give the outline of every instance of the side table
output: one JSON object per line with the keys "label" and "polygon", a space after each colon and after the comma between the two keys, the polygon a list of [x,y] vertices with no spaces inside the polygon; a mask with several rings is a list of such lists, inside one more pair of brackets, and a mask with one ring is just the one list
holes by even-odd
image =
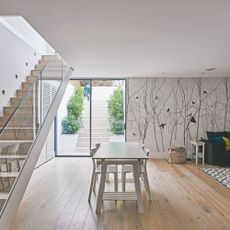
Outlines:
{"label": "side table", "polygon": [[[192,146],[195,150],[196,160],[196,166],[198,163],[198,158],[202,158],[202,163],[204,166],[205,158],[205,143],[200,141],[190,141],[190,142]],[[198,150],[201,148],[201,151]]]}

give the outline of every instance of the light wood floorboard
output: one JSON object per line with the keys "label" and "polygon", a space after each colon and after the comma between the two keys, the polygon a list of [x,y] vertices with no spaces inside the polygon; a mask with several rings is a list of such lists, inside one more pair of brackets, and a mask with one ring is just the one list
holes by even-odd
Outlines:
{"label": "light wood floorboard", "polygon": [[[87,202],[92,166],[91,158],[56,158],[46,164],[35,170],[19,208],[11,230],[73,230],[88,229],[117,230],[122,229],[129,230],[138,229],[143,230],[154,229],[159,230],[163,229],[182,230],[223,229],[230,230],[230,191],[205,174],[197,167],[191,162],[181,165],[173,165],[168,163],[164,160],[152,159],[148,161],[148,172],[152,198],[152,202],[148,202],[148,197],[146,191],[142,194],[145,210],[144,214],[139,214],[137,210],[137,206],[135,201],[120,201],[116,202],[112,201],[105,201],[103,205],[103,212],[99,215],[95,215],[96,203],[96,194],[92,194],[91,204]],[[131,174],[127,184],[127,190],[134,191]],[[111,175],[110,181],[106,185],[107,191],[112,191],[113,187],[113,179]]]}

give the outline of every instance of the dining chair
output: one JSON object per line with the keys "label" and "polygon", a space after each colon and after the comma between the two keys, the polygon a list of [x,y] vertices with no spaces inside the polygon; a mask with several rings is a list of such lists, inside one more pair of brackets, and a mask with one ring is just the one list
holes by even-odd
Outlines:
{"label": "dining chair", "polygon": [[96,146],[95,144],[97,151],[99,149],[100,145],[100,143],[96,143]]}
{"label": "dining chair", "polygon": [[145,146],[142,142],[140,145],[142,150],[146,149],[145,148]]}
{"label": "dining chair", "polygon": [[[147,172],[147,158],[146,160],[142,160],[141,163],[139,171],[139,175],[142,179],[143,178],[145,188],[148,193],[149,200],[151,200],[151,197],[149,184]],[[126,174],[131,173],[133,173],[133,166],[131,165],[124,165],[122,168],[122,173],[121,171],[122,179],[122,188],[123,192],[125,192],[126,186]],[[148,158],[150,152],[149,149],[145,149],[147,150],[144,150]]]}
{"label": "dining chair", "polygon": [[[91,199],[92,190],[95,191],[96,180],[97,180],[99,174],[101,174],[101,162],[100,160],[96,160],[92,158],[93,164],[93,169],[91,181],[89,193],[88,200],[89,203]],[[114,189],[116,193],[118,190],[118,169],[116,165],[108,165],[107,168],[107,174],[114,174]],[[92,150],[91,148],[91,157],[93,157],[97,151],[97,148],[93,148]]]}

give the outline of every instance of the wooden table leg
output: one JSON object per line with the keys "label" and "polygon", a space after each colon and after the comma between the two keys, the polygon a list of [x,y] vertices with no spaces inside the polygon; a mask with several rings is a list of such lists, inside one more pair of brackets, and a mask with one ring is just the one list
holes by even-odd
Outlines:
{"label": "wooden table leg", "polygon": [[99,189],[98,196],[97,200],[96,213],[99,214],[101,213],[101,209],[103,198],[104,191],[106,178],[107,169],[107,165],[105,161],[103,160],[102,159],[101,168],[101,175]]}
{"label": "wooden table leg", "polygon": [[136,192],[137,200],[138,209],[139,213],[143,213],[144,211],[143,203],[142,202],[141,191],[140,182],[138,168],[138,163],[134,163],[136,164],[133,164],[133,170],[134,180],[135,188]]}

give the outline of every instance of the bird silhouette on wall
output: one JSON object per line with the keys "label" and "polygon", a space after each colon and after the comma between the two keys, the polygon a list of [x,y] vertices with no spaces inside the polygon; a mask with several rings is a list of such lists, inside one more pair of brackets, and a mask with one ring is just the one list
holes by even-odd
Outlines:
{"label": "bird silhouette on wall", "polygon": [[169,109],[168,107],[167,112],[170,112],[170,108]]}
{"label": "bird silhouette on wall", "polygon": [[204,89],[203,94],[207,94],[207,90],[206,92]]}
{"label": "bird silhouette on wall", "polygon": [[195,103],[193,100],[192,102],[193,106]]}
{"label": "bird silhouette on wall", "polygon": [[164,128],[166,124],[167,123],[162,123],[158,126],[163,129],[164,129]]}

